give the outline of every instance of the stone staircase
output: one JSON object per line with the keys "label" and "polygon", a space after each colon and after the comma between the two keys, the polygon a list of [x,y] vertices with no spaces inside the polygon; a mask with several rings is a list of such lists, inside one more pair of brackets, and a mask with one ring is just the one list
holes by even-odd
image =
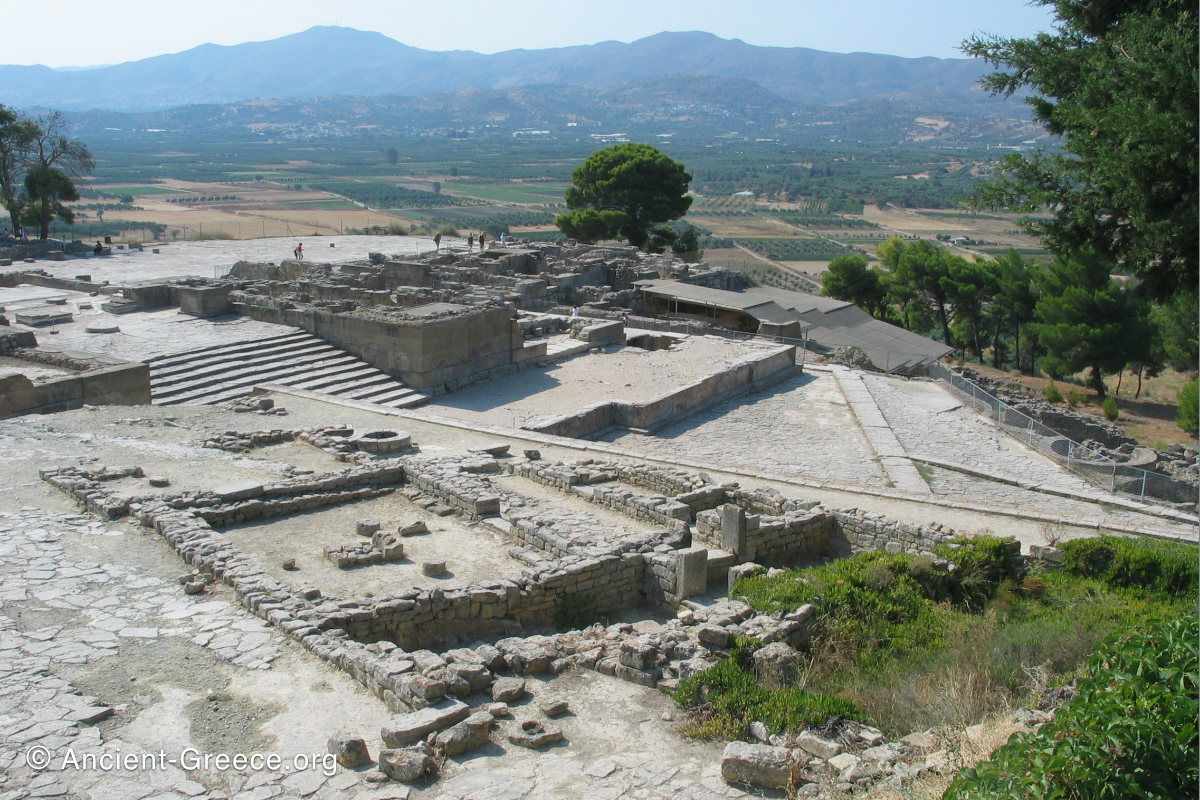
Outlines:
{"label": "stone staircase", "polygon": [[412,407],[425,402],[429,396],[417,392],[378,369],[306,332],[294,332],[257,340],[218,345],[191,351],[160,356],[147,360],[150,368],[152,405],[212,405],[248,396],[256,384],[273,383],[396,408]]}

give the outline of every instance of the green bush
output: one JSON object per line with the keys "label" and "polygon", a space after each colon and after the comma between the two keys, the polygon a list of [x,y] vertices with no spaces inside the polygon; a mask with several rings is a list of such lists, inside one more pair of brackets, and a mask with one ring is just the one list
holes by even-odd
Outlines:
{"label": "green bush", "polygon": [[732,739],[749,737],[749,724],[760,720],[771,733],[798,732],[806,727],[823,723],[832,718],[860,718],[861,714],[853,702],[823,694],[809,692],[801,688],[769,689],[759,685],[749,663],[756,641],[740,637],[731,653],[711,668],[681,682],[674,693],[675,703],[688,710],[693,720],[687,732],[698,738],[717,738]]}
{"label": "green bush", "polygon": [[1045,388],[1044,393],[1044,397],[1046,401],[1053,404],[1057,404],[1063,402],[1063,397],[1060,391],[1054,383],[1050,381]]}
{"label": "green bush", "polygon": [[820,608],[814,631],[832,661],[870,666],[906,653],[940,646],[945,627],[942,617],[935,613],[935,604],[943,602],[978,612],[1011,572],[1010,556],[1002,540],[991,537],[959,538],[935,551],[949,563],[935,568],[931,559],[883,552],[867,552],[821,567],[787,572],[770,578],[761,574],[742,579],[735,584],[732,591],[762,613],[791,610],[810,602]]}
{"label": "green bush", "polygon": [[1186,544],[1147,539],[1136,539],[1108,536],[1071,540],[1059,546],[1064,551],[1063,567],[1072,574],[1097,579],[1114,588],[1140,589],[1174,598],[1182,598],[1194,595],[1200,576],[1196,547]]}
{"label": "green bush", "polygon": [[1200,626],[1193,612],[1173,621],[1148,623],[1140,632],[1110,637],[1095,653],[1078,685],[1078,695],[1058,710],[1054,719],[1032,734],[1016,734],[988,760],[958,774],[943,796],[943,800],[994,800],[1017,797],[1060,798],[1180,798],[1200,795],[1200,738],[1197,721]]}
{"label": "green bush", "polygon": [[1067,399],[1068,405],[1074,408],[1081,406],[1086,402],[1086,395],[1082,392],[1076,389],[1072,389],[1068,392]]}
{"label": "green bush", "polygon": [[1178,425],[1187,432],[1194,436],[1200,435],[1200,387],[1198,379],[1194,379],[1182,387],[1177,395],[1178,409],[1176,420]]}
{"label": "green bush", "polygon": [[1102,409],[1105,416],[1109,421],[1114,421],[1118,419],[1119,415],[1118,405],[1116,399],[1111,396],[1107,396],[1102,403]]}

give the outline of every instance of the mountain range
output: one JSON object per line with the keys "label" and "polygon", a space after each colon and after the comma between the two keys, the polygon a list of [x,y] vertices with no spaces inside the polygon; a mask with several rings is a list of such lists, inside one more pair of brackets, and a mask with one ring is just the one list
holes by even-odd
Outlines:
{"label": "mountain range", "polygon": [[561,86],[608,91],[674,76],[704,76],[739,82],[752,95],[799,106],[836,106],[886,100],[937,112],[983,114],[1028,118],[1024,105],[989,97],[976,84],[987,65],[970,59],[906,58],[866,53],[838,54],[803,48],[762,47],[701,32],[664,32],[626,44],[612,41],[590,45],[532,50],[511,50],[488,55],[467,51],[430,51],[408,46],[381,34],[342,27],[321,26],[273,40],[228,46],[206,44],[183,52],[89,69],[57,70],[42,66],[0,66],[0,101],[15,108],[51,108],[64,111],[102,110],[141,113],[200,104],[227,104],[250,100],[299,100],[334,95],[372,97],[385,95],[414,97],[467,90],[503,93],[534,87]]}

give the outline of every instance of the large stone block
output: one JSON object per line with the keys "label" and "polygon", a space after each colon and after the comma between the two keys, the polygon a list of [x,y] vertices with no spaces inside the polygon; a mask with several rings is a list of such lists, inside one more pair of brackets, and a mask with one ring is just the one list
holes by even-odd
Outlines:
{"label": "large stone block", "polygon": [[381,728],[381,737],[387,748],[401,748],[422,740],[430,733],[453,725],[467,718],[470,714],[470,707],[455,699],[440,704],[393,717]]}
{"label": "large stone block", "polygon": [[721,764],[722,778],[728,783],[747,784],[764,788],[779,789],[786,788],[790,780],[793,761],[791,753],[787,748],[737,741],[728,743],[724,751]]}

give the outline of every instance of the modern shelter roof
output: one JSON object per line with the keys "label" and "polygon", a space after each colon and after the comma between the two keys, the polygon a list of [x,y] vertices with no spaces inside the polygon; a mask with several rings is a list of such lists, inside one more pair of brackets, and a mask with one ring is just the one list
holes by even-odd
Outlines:
{"label": "modern shelter roof", "polygon": [[831,351],[852,346],[863,350],[877,367],[889,372],[910,367],[927,360],[935,360],[953,351],[944,344],[874,318],[850,302],[777,288],[755,287],[735,292],[669,280],[639,281],[638,288],[646,294],[729,311],[740,311],[762,322],[781,324],[796,321],[801,323],[808,341],[822,349]]}

